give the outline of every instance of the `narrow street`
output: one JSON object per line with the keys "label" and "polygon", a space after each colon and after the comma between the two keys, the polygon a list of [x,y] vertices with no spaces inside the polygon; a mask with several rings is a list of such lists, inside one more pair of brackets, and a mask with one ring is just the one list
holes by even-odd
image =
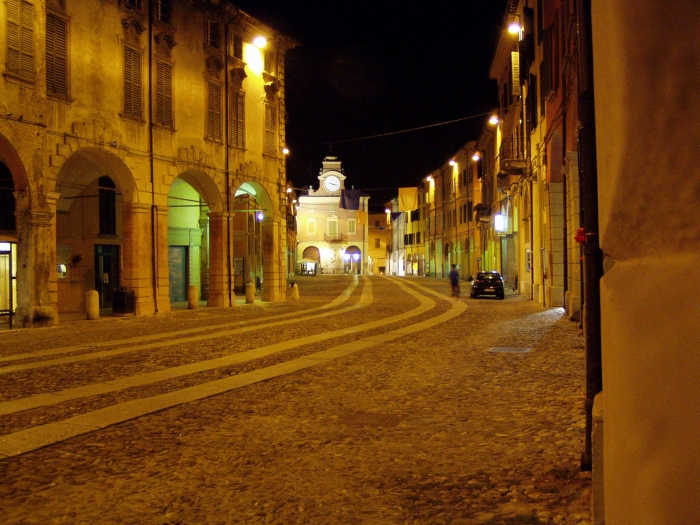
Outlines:
{"label": "narrow street", "polygon": [[584,351],[578,325],[567,320],[562,309],[544,308],[517,295],[507,295],[505,300],[469,299],[465,284],[459,301],[450,298],[447,279],[340,276],[297,277],[301,300],[272,305],[259,303],[226,309],[179,310],[165,316],[105,318],[95,322],[65,318],[58,327],[0,332],[0,503],[3,524],[393,524],[498,525],[589,524],[590,474],[578,472],[584,437]]}

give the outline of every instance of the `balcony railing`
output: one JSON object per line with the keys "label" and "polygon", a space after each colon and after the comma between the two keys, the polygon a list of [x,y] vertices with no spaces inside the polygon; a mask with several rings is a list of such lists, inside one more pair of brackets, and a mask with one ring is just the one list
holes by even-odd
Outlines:
{"label": "balcony railing", "polygon": [[326,242],[333,243],[346,242],[347,240],[347,236],[341,233],[325,233],[324,236],[324,241]]}
{"label": "balcony railing", "polygon": [[503,139],[500,149],[500,165],[502,170],[514,174],[522,174],[527,168],[528,164],[523,141],[514,137]]}

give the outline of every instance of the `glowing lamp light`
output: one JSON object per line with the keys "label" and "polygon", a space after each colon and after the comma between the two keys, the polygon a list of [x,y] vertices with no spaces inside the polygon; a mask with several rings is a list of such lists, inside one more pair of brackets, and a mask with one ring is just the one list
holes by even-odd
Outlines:
{"label": "glowing lamp light", "polygon": [[291,187],[288,187],[286,190],[287,193],[291,193],[293,191]]}
{"label": "glowing lamp light", "polygon": [[498,232],[505,232],[506,228],[505,227],[505,217],[501,214],[496,214],[494,217],[494,229]]}
{"label": "glowing lamp light", "polygon": [[262,221],[264,219],[264,215],[263,212],[258,212],[257,216],[257,220],[260,221]]}
{"label": "glowing lamp light", "polygon": [[256,45],[244,44],[244,60],[246,63],[248,70],[255,75],[261,76],[264,68],[264,63],[261,50]]}
{"label": "glowing lamp light", "polygon": [[475,152],[472,157],[472,160],[476,162],[478,162],[480,159],[481,161],[481,155],[479,152]]}
{"label": "glowing lamp light", "polygon": [[258,36],[253,39],[253,45],[259,49],[264,49],[267,44],[267,39],[263,36]]}
{"label": "glowing lamp light", "polygon": [[290,152],[290,151],[287,147],[283,147],[282,150],[281,150],[284,155],[288,155]]}
{"label": "glowing lamp light", "polygon": [[430,175],[429,174],[426,178],[427,183],[428,182],[432,182],[433,180],[432,176]]}
{"label": "glowing lamp light", "polygon": [[516,35],[520,33],[521,31],[521,27],[519,23],[515,21],[511,22],[508,26],[508,32],[511,34]]}
{"label": "glowing lamp light", "polygon": [[350,257],[350,254],[346,253],[343,256],[343,257],[346,262],[349,261]]}
{"label": "glowing lamp light", "polygon": [[388,208],[386,208],[385,211],[386,214],[390,214],[391,212],[392,211]]}
{"label": "glowing lamp light", "polygon": [[495,125],[499,124],[500,120],[498,116],[496,115],[492,115],[489,120],[489,122],[491,125]]}
{"label": "glowing lamp light", "polygon": [[360,258],[360,254],[358,253],[354,253],[353,255],[352,253],[352,257],[355,261],[359,261]]}

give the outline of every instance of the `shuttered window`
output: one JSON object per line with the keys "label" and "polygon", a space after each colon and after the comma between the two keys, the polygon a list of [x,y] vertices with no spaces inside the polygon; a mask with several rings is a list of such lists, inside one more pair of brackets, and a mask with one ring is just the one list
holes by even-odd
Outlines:
{"label": "shuttered window", "polygon": [[221,115],[222,111],[221,100],[221,95],[222,91],[220,85],[214,82],[209,81],[207,87],[207,105],[206,128],[206,139],[216,141],[221,141],[221,126],[222,120]]}
{"label": "shuttered window", "polygon": [[230,128],[231,132],[230,143],[232,147],[243,149],[245,148],[245,93],[240,91],[235,91],[231,93],[231,104],[230,113],[231,117]]}
{"label": "shuttered window", "polygon": [[66,20],[52,13],[47,13],[46,24],[46,84],[47,94],[68,97],[67,44],[67,37],[68,25]]}
{"label": "shuttered window", "polygon": [[155,123],[162,126],[173,127],[172,104],[172,65],[157,60],[156,67],[156,86]]}
{"label": "shuttered window", "polygon": [[265,125],[264,148],[264,154],[271,155],[276,155],[276,134],[277,120],[276,109],[272,104],[265,103]]}
{"label": "shuttered window", "polygon": [[515,51],[511,53],[511,69],[512,89],[511,94],[514,96],[520,96],[520,67],[519,52]]}
{"label": "shuttered window", "polygon": [[124,47],[124,109],[123,116],[126,117],[140,120],[143,118],[142,107],[142,58],[140,52],[130,47]]}
{"label": "shuttered window", "polygon": [[7,72],[11,75],[18,77],[23,80],[34,81],[34,52],[33,29],[34,7],[31,3],[23,0],[6,0],[7,10]]}

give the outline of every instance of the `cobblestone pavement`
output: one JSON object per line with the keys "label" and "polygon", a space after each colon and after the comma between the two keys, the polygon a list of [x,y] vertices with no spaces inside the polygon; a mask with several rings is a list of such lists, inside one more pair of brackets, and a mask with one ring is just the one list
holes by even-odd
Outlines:
{"label": "cobblestone pavement", "polygon": [[[577,324],[567,321],[561,309],[547,309],[513,294],[499,300],[450,299],[447,279],[374,277],[354,283],[347,275],[297,278],[301,299],[280,305],[254,304],[228,309],[179,310],[163,316],[78,321],[67,316],[59,327],[0,332],[0,505],[3,524],[383,524],[508,525],[565,524],[589,525],[590,476],[578,470],[583,441],[584,348]],[[99,418],[110,410],[125,414],[117,423],[52,438],[53,424],[66,429],[81,418]],[[37,445],[15,454],[8,443],[25,434],[49,439],[49,446]],[[528,353],[488,352],[493,347],[532,348]],[[212,396],[214,385],[224,385],[223,392]],[[162,399],[178,399],[170,405],[155,403]],[[182,402],[185,391],[195,397]]]}

